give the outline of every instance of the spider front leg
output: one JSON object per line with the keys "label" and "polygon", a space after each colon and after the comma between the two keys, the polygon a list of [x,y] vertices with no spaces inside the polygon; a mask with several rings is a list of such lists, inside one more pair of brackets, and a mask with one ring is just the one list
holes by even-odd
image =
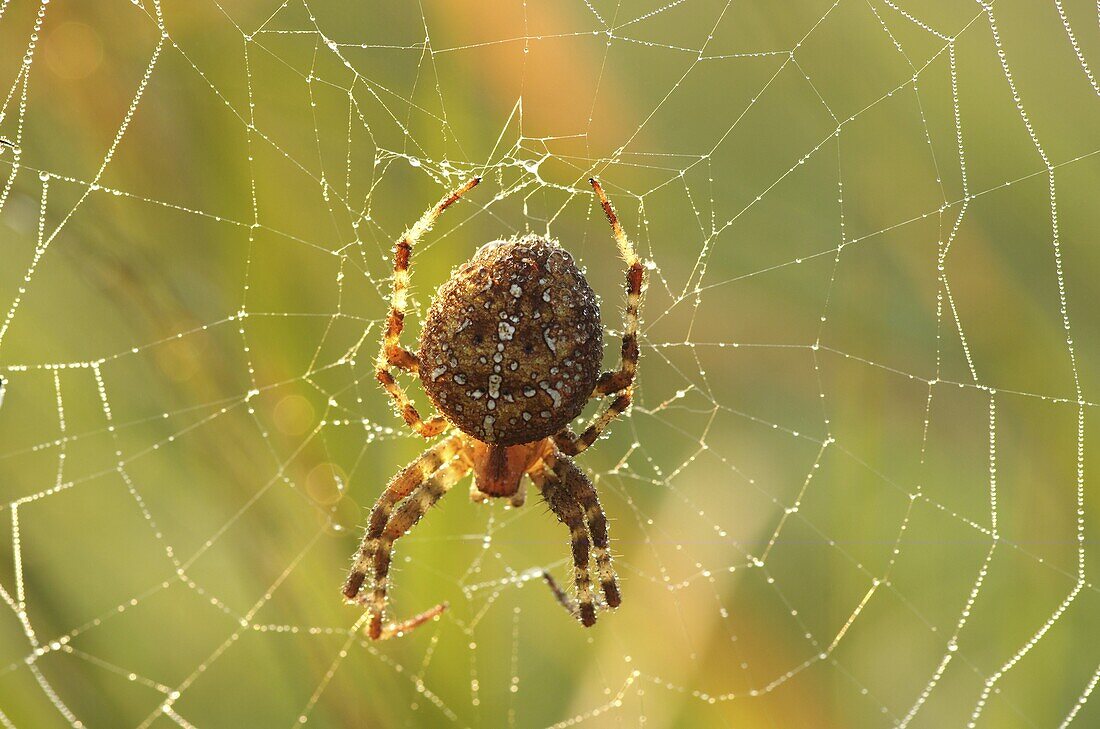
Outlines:
{"label": "spider front leg", "polygon": [[377,543],[390,518],[393,507],[440,469],[443,464],[452,460],[463,447],[463,439],[459,434],[441,441],[419,456],[396,475],[373,506],[369,517],[368,524],[353,566],[341,591],[348,600],[355,600],[359,594],[369,570]]}
{"label": "spider front leg", "polygon": [[581,507],[556,473],[548,468],[531,475],[546,502],[558,519],[569,528],[574,568],[574,579],[578,594],[577,601],[571,601],[557,585],[548,572],[543,574],[559,602],[587,628],[595,624],[596,618],[589,567],[590,539]]}
{"label": "spider front leg", "polygon": [[369,604],[372,614],[367,634],[373,639],[382,638],[387,598],[389,573],[394,543],[409,531],[438,500],[458,481],[469,472],[470,465],[467,460],[459,458],[442,468],[411,494],[393,514],[378,540],[373,557],[374,582]]}
{"label": "spider front leg", "polygon": [[[456,449],[455,455],[428,478],[412,489],[394,512],[385,519],[386,501],[392,506],[395,499],[388,488],[372,512],[372,520],[355,564],[344,587],[344,597],[365,603],[372,612],[367,634],[373,641],[410,630],[442,612],[446,605],[441,604],[410,619],[383,629],[387,600],[389,572],[394,543],[411,529],[434,504],[456,483],[470,471],[471,463],[461,449]],[[373,583],[370,597],[365,600],[358,597],[369,569],[373,570]],[[416,466],[419,459],[397,478],[395,482]],[[435,449],[421,458],[434,459],[438,454],[429,458]],[[455,439],[449,439],[440,445],[446,444]]]}
{"label": "spider front leg", "polygon": [[579,435],[567,429],[554,436],[555,443],[567,455],[577,455],[592,445],[613,420],[630,408],[640,352],[638,340],[640,313],[645,285],[644,266],[637,255],[601,185],[594,177],[589,180],[599,198],[609,222],[621,256],[627,265],[626,276],[626,291],[627,299],[624,317],[620,367],[616,370],[603,373],[597,381],[593,395],[605,396],[618,395],[608,408],[584,431]]}
{"label": "spider front leg", "polygon": [[621,604],[621,598],[611,559],[607,517],[600,504],[597,492],[594,485],[572,460],[563,454],[558,453],[553,456],[552,465],[554,472],[579,506],[583,509],[585,521],[593,544],[596,563],[602,590],[609,607],[616,608]]}
{"label": "spider front leg", "polygon": [[400,344],[407,304],[412,248],[445,210],[480,182],[480,177],[474,177],[463,185],[442,198],[437,204],[425,212],[421,217],[401,238],[394,249],[394,277],[390,309],[386,324],[382,347],[376,366],[376,378],[394,401],[395,408],[407,424],[420,435],[429,438],[439,434],[447,427],[447,421],[437,414],[425,422],[389,368],[396,367],[411,374],[419,371],[418,357]]}

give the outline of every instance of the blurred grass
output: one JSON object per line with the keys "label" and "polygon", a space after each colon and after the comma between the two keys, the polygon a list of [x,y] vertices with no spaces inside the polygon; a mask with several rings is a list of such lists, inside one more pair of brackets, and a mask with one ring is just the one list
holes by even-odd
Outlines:
{"label": "blurred grass", "polygon": [[[1074,360],[1064,340],[1048,175],[1016,107],[981,7],[929,1],[910,12],[956,42],[947,44],[882,2],[485,4],[321,2],[162,3],[167,39],[132,119],[98,185],[83,201],[159,41],[155,6],[50,2],[27,76],[19,71],[39,6],[14,1],[0,19],[0,75],[15,86],[0,119],[0,136],[19,143],[19,166],[0,217],[0,303],[21,300],[0,343],[7,388],[0,416],[0,581],[12,603],[0,610],[0,711],[15,726],[120,726],[174,723],[170,712],[197,726],[290,726],[303,714],[316,726],[538,726],[568,721],[629,726],[890,726],[902,719],[928,686],[964,613],[957,649],[911,726],[963,726],[992,677],[1080,584],[1074,604],[999,682],[982,716],[983,726],[1054,726],[1066,716],[1100,662],[1095,568],[1078,573],[1077,434],[1084,433],[1086,551],[1092,551],[1098,271],[1099,106],[1053,5],[1003,1],[994,4],[998,30],[1026,113],[1052,165]],[[611,330],[618,326],[620,262],[584,179],[599,173],[644,256],[653,259],[638,407],[581,461],[595,479],[612,522],[625,605],[589,632],[571,624],[527,571],[545,565],[566,578],[566,536],[536,497],[520,512],[469,504],[460,485],[397,549],[392,612],[405,616],[445,598],[453,606],[437,625],[376,646],[346,632],[359,615],[336,595],[366,512],[387,479],[425,446],[400,428],[371,373],[388,288],[391,242],[446,186],[477,170],[487,182],[441,220],[415,257],[415,307],[422,312],[437,285],[484,241],[528,230],[555,235],[585,264]],[[1064,2],[1085,59],[1100,58],[1094,7]],[[998,543],[972,606],[967,603],[991,546],[990,442],[995,440]],[[49,173],[41,260],[25,283],[38,241],[41,170]],[[952,86],[953,55],[967,177],[958,152]],[[20,583],[37,656],[19,618]],[[1077,718],[1086,727],[1100,715],[1089,703]],[[12,171],[13,150],[4,150],[0,180]],[[1079,432],[1076,380],[1087,403]]]}

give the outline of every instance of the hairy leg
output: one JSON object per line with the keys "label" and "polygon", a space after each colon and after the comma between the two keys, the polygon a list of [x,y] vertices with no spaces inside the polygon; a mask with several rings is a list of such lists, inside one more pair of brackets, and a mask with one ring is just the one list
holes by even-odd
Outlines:
{"label": "hairy leg", "polygon": [[587,627],[594,625],[596,618],[589,568],[590,539],[581,507],[573,498],[558,476],[551,470],[542,470],[534,476],[535,483],[540,489],[547,504],[560,521],[569,528],[574,568],[574,578],[578,594],[576,604],[571,603],[556,585],[552,578],[548,578],[548,582],[559,601]]}
{"label": "hairy leg", "polygon": [[420,368],[416,355],[399,344],[403,330],[409,284],[412,248],[423,234],[429,230],[443,211],[480,182],[480,178],[475,177],[444,197],[435,205],[427,210],[421,217],[401,238],[394,249],[394,278],[389,315],[387,319],[382,348],[376,367],[376,378],[393,399],[396,411],[414,431],[425,437],[433,437],[443,431],[447,425],[446,421],[438,415],[424,421],[391,371],[391,366],[414,374]]}
{"label": "hairy leg", "polygon": [[601,394],[608,395],[617,393],[631,386],[636,372],[639,355],[637,336],[644,283],[644,268],[598,180],[591,178],[590,182],[599,198],[606,216],[609,222],[621,256],[627,265],[626,278],[627,303],[624,315],[624,323],[620,369],[601,375],[596,390]]}
{"label": "hairy leg", "polygon": [[393,478],[372,508],[367,527],[353,566],[341,591],[347,599],[353,600],[358,596],[369,570],[377,542],[389,520],[393,507],[424,482],[445,463],[453,459],[463,447],[463,436],[455,435],[441,441],[420,455]]}
{"label": "hairy leg", "polygon": [[599,501],[597,491],[592,483],[569,457],[557,453],[552,467],[564,486],[583,510],[585,519],[592,541],[598,573],[602,589],[609,607],[614,608],[621,604],[621,598],[611,560],[607,519]]}
{"label": "hairy leg", "polygon": [[571,456],[579,454],[594,444],[607,428],[617,417],[628,409],[632,403],[633,397],[632,389],[629,388],[619,394],[609,407],[602,412],[598,416],[582,433],[578,434],[567,428],[553,436],[554,442],[561,452]]}
{"label": "hairy leg", "polygon": [[368,630],[369,638],[378,639],[383,636],[383,625],[387,601],[388,583],[394,543],[409,531],[438,500],[458,481],[469,472],[470,466],[468,461],[459,456],[439,469],[436,473],[413,491],[393,513],[378,539],[373,554],[373,585],[368,604],[372,614]]}
{"label": "hairy leg", "polygon": [[626,278],[627,302],[625,312],[620,365],[619,369],[601,374],[593,394],[605,396],[617,395],[614,401],[579,435],[567,429],[554,436],[555,443],[566,454],[575,455],[590,447],[615,418],[630,408],[640,352],[638,341],[638,332],[644,287],[644,268],[599,182],[593,177],[590,181],[599,198],[608,219],[621,256],[627,265]]}
{"label": "hairy leg", "polygon": [[[469,471],[471,463],[464,451],[464,437],[456,435],[439,442],[407,466],[393,478],[372,509],[366,532],[342,591],[348,600],[366,604],[372,612],[367,634],[374,640],[406,632],[438,615],[447,605],[442,604],[402,622],[383,628],[391,555],[394,542],[414,525],[441,496]],[[360,596],[368,574],[373,571],[373,587],[368,600]],[[393,508],[400,503],[395,513]]]}

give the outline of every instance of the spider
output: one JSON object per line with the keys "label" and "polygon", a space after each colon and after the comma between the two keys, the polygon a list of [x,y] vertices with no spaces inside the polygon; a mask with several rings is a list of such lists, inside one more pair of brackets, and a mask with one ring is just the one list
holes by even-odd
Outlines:
{"label": "spider", "polygon": [[[570,529],[576,598],[570,599],[545,570],[542,574],[558,602],[587,628],[597,621],[589,564],[591,551],[607,607],[618,608],[621,599],[610,555],[607,520],[593,485],[571,458],[589,448],[615,418],[630,408],[639,355],[638,330],[645,271],[598,180],[590,178],[625,263],[627,299],[619,369],[601,373],[603,331],[596,296],[570,254],[552,239],[532,234],[487,243],[440,288],[425,319],[417,353],[405,348],[400,341],[405,322],[411,250],[442,213],[481,181],[476,176],[428,209],[395,245],[392,298],[375,376],[408,426],[424,438],[437,437],[453,426],[457,430],[430,447],[395,476],[373,506],[363,540],[341,593],[349,602],[365,606],[371,615],[366,634],[375,640],[405,633],[439,615],[448,606],[444,602],[407,620],[383,626],[387,601],[388,578],[394,545],[453,486],[472,471],[471,499],[508,498],[515,508],[525,503],[524,475],[533,482],[556,517]],[[394,376],[394,369],[418,375],[427,395],[440,413],[424,420]],[[568,428],[591,397],[614,398],[580,435]],[[369,595],[363,591],[369,575],[372,579]]]}

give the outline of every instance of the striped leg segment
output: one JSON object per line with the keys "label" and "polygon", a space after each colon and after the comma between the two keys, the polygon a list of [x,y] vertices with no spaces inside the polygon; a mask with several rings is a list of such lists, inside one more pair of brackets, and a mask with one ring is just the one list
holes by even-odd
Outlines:
{"label": "striped leg segment", "polygon": [[390,567],[394,543],[411,529],[430,508],[459,480],[469,472],[469,462],[459,458],[442,467],[430,478],[411,493],[392,515],[377,542],[373,555],[373,584],[368,604],[372,614],[367,634],[373,639],[380,639],[383,633]]}
{"label": "striped leg segment", "polygon": [[586,523],[593,544],[595,560],[602,590],[609,607],[616,608],[621,604],[621,598],[611,560],[607,518],[599,502],[597,491],[592,483],[570,458],[558,453],[552,468],[574,500],[583,510]]}
{"label": "striped leg segment", "polygon": [[391,300],[391,307],[387,319],[382,348],[376,367],[376,378],[393,400],[398,413],[411,428],[424,437],[434,437],[447,427],[446,421],[438,415],[424,421],[389,368],[394,367],[410,373],[416,373],[420,367],[416,355],[400,344],[407,304],[412,248],[445,210],[480,182],[480,177],[475,177],[444,197],[434,206],[425,212],[421,217],[402,237],[394,248],[394,279]]}
{"label": "striped leg segment", "polygon": [[633,391],[629,388],[619,394],[609,407],[599,414],[593,422],[579,435],[567,428],[553,436],[555,444],[563,454],[573,456],[579,454],[595,443],[611,422],[630,407],[633,397]]}
{"label": "striped leg segment", "polygon": [[644,266],[637,255],[600,183],[593,177],[590,182],[599,198],[609,222],[621,256],[627,265],[626,278],[626,290],[627,300],[625,312],[620,365],[619,369],[601,374],[593,393],[604,396],[618,395],[608,408],[596,418],[586,430],[578,435],[567,429],[555,436],[555,442],[562,451],[569,455],[576,455],[591,446],[613,420],[628,409],[632,401],[633,387],[640,355],[638,333],[645,278]]}
{"label": "striped leg segment", "polygon": [[382,626],[385,616],[390,568],[394,543],[411,529],[422,517],[455,483],[468,473],[470,467],[469,462],[459,458],[440,468],[434,475],[413,491],[391,516],[377,542],[373,555],[373,586],[368,602],[372,615],[368,630],[369,638],[379,639],[383,632]]}
{"label": "striped leg segment", "polygon": [[[413,462],[394,479],[375,505],[362,546],[343,589],[344,597],[367,605],[371,612],[368,634],[371,639],[377,640],[406,632],[438,615],[446,608],[446,604],[440,604],[408,620],[384,627],[389,575],[394,543],[414,526],[432,505],[469,471],[471,464],[463,452],[461,439],[456,437],[445,440]],[[373,576],[370,595],[364,599],[361,593],[368,574]]]}
{"label": "striped leg segment", "polygon": [[395,379],[385,363],[379,362],[376,367],[376,378],[394,401],[395,410],[409,427],[424,438],[432,438],[443,432],[447,426],[446,420],[438,414],[425,421],[421,416],[401,386]]}
{"label": "striped leg segment", "polygon": [[597,382],[597,392],[604,395],[615,394],[631,386],[635,377],[639,355],[637,336],[644,285],[644,266],[637,255],[600,183],[594,177],[589,180],[599,199],[609,222],[621,256],[627,265],[626,278],[626,288],[627,302],[625,312],[620,368],[616,371],[604,373]]}
{"label": "striped leg segment", "polygon": [[392,479],[371,510],[367,528],[353,566],[341,591],[348,600],[356,600],[369,572],[377,542],[389,520],[393,507],[423,483],[445,463],[451,461],[463,447],[462,437],[457,435],[442,440],[419,456]]}
{"label": "striped leg segment", "polygon": [[538,473],[534,478],[550,508],[560,521],[570,529],[575,583],[578,595],[576,602],[569,600],[551,578],[547,580],[559,602],[586,627],[592,626],[596,620],[596,616],[589,569],[590,553],[590,540],[581,507],[573,498],[558,476],[553,471],[545,470]]}

